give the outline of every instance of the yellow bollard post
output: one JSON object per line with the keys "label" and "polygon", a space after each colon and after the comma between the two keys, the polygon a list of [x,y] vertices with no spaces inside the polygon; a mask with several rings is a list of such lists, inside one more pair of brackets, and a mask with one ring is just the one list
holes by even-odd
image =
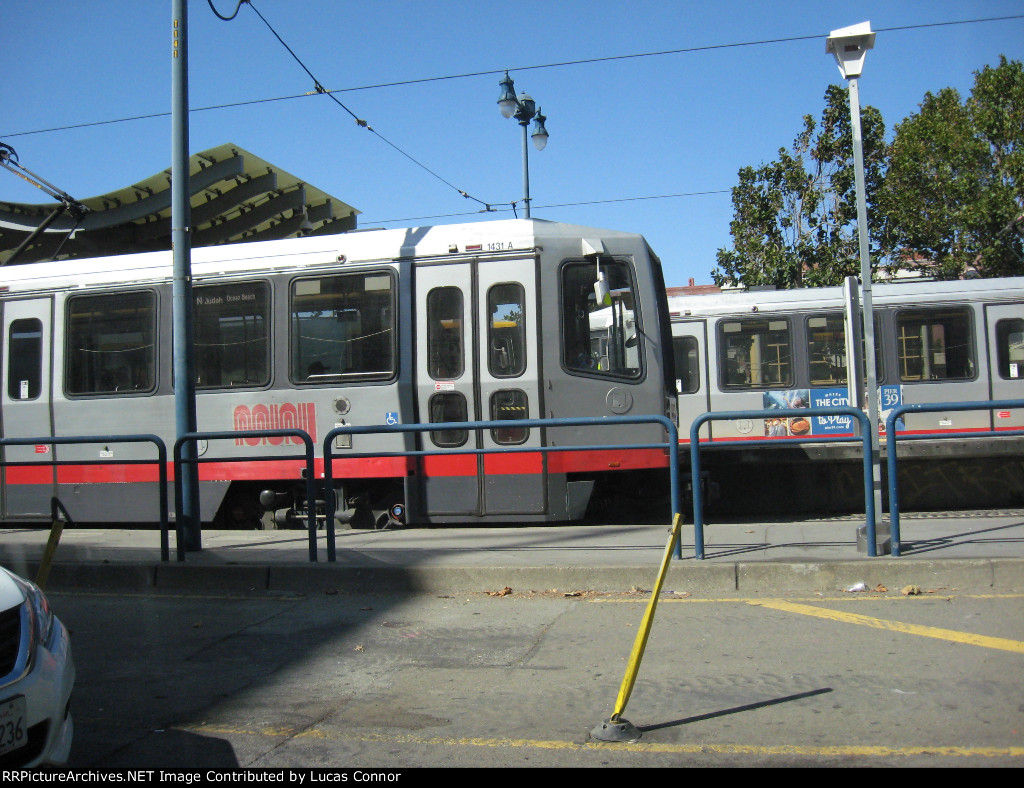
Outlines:
{"label": "yellow bollard post", "polygon": [[620,717],[624,711],[635,682],[651,628],[660,595],[675,546],[680,534],[682,519],[680,514],[676,513],[659,572],[649,602],[637,633],[613,712],[610,718],[591,731],[591,737],[601,741],[624,742],[632,742],[640,739],[641,733],[632,723]]}
{"label": "yellow bollard post", "polygon": [[59,512],[63,512],[66,516],[66,511],[57,499],[53,498],[51,502],[52,524],[47,544],[36,576],[35,583],[41,590],[45,590],[45,586],[53,559],[64,527]]}

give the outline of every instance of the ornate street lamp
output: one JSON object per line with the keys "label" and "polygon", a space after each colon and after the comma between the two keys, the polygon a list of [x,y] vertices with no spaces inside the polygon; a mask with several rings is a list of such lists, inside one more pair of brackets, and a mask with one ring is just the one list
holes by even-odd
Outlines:
{"label": "ornate street lamp", "polygon": [[514,91],[514,83],[506,70],[503,80],[499,83],[501,90],[498,105],[503,117],[516,119],[522,127],[523,170],[525,218],[531,218],[530,203],[528,149],[527,138],[527,128],[531,120],[535,120],[531,136],[537,151],[543,150],[547,143],[548,133],[544,125],[546,118],[529,95],[522,93],[517,97]]}

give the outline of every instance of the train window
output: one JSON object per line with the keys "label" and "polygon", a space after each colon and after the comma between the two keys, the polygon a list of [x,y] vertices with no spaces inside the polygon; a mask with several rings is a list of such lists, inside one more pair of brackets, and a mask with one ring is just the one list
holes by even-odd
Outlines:
{"label": "train window", "polygon": [[700,387],[700,368],[699,347],[697,339],[691,336],[677,336],[672,339],[676,374],[677,378],[676,385],[678,394],[688,394],[697,392]]}
{"label": "train window", "polygon": [[568,370],[622,378],[640,379],[643,370],[638,311],[629,266],[624,262],[603,258],[599,266],[610,291],[610,305],[598,304],[595,295],[596,266],[592,262],[570,263],[564,266],[562,276],[562,321],[563,363]]}
{"label": "train window", "polygon": [[[843,314],[809,317],[807,321],[808,353],[811,385],[845,385],[848,381],[848,374],[845,338],[845,323]],[[884,365],[882,355],[882,347],[878,338],[882,336],[882,326],[880,317],[875,315],[876,357],[876,381],[882,381]],[[861,367],[865,368],[866,360],[865,344],[862,336],[861,345]]]}
{"label": "train window", "polygon": [[723,389],[749,388],[788,387],[793,385],[791,338],[789,322],[787,318],[751,318],[738,320],[724,320],[719,323],[719,364],[721,371]]}
{"label": "train window", "polygon": [[448,286],[433,289],[428,293],[427,302],[428,373],[434,380],[453,380],[461,377],[464,371],[464,300],[462,291],[457,287]]}
{"label": "train window", "polygon": [[[467,402],[465,396],[459,392],[435,393],[429,400],[430,423],[464,422],[468,420]],[[446,448],[458,447],[464,445],[468,439],[468,430],[462,429],[446,429],[430,432],[431,439],[435,446]]]}
{"label": "train window", "polygon": [[996,328],[997,354],[999,374],[1003,379],[1024,379],[1024,319],[1008,319],[997,321]]}
{"label": "train window", "polygon": [[815,386],[846,384],[848,377],[844,318],[842,314],[810,317],[807,321],[807,334],[810,375],[810,385]]}
{"label": "train window", "polygon": [[[495,421],[500,420],[515,420],[528,418],[528,402],[526,393],[521,390],[510,389],[493,392],[490,399],[490,419]],[[491,430],[492,438],[496,444],[509,445],[522,444],[529,438],[529,429],[524,427],[514,427],[510,426]]]}
{"label": "train window", "polygon": [[488,291],[488,368],[491,375],[497,378],[516,377],[523,374],[526,368],[525,337],[525,294],[523,286],[517,283],[505,283],[492,286]]}
{"label": "train window", "polygon": [[156,378],[155,367],[156,298],[153,292],[119,292],[102,295],[69,298],[67,314],[65,391],[70,395],[81,395],[139,393],[153,390]]}
{"label": "train window", "polygon": [[9,327],[8,350],[8,397],[13,400],[32,400],[40,397],[42,380],[43,330],[42,322],[35,318],[13,320]]}
{"label": "train window", "polygon": [[393,275],[388,272],[373,272],[295,280],[291,293],[291,339],[290,372],[293,383],[336,383],[343,380],[376,379],[392,377],[396,368],[395,317],[395,289]]}
{"label": "train window", "polygon": [[969,309],[944,309],[905,311],[897,315],[897,340],[899,373],[902,381],[955,380],[970,379],[974,377],[974,358]]}
{"label": "train window", "polygon": [[269,382],[269,292],[266,283],[249,282],[240,284],[198,286],[193,289],[193,308],[196,384],[197,388],[260,386]]}

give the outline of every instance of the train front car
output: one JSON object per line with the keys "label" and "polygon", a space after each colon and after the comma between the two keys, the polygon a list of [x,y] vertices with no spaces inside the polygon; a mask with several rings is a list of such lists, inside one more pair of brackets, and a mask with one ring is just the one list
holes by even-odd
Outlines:
{"label": "train front car", "polygon": [[[416,288],[416,415],[420,422],[509,421],[497,429],[431,431],[422,435],[422,450],[442,453],[423,459],[409,491],[409,518],[433,523],[562,521],[583,518],[593,491],[623,471],[667,466],[665,450],[629,447],[667,441],[664,426],[655,423],[558,426],[515,426],[514,421],[528,419],[606,418],[627,415],[663,416],[674,407],[667,307],[660,265],[641,236],[534,220],[520,220],[430,230],[451,242],[447,256],[418,253],[413,269]],[[459,454],[469,448],[484,451],[480,454]],[[553,446],[555,451],[528,451]]]}
{"label": "train front car", "polygon": [[[621,447],[666,440],[663,425],[580,427],[516,426],[521,419],[663,415],[675,408],[667,306],[660,265],[640,236],[535,220],[509,221],[353,233],[194,249],[192,254],[194,346],[198,430],[211,436],[198,442],[201,518],[220,527],[300,527],[311,510],[323,524],[325,504],[323,441],[332,430],[330,470],[341,523],[380,528],[417,524],[558,521],[583,517],[594,485],[623,471],[667,467],[665,451]],[[47,519],[55,495],[77,522],[152,522],[157,519],[158,477],[152,444],[114,441],[117,436],[155,434],[170,448],[175,442],[170,253],[162,252],[12,266],[0,297],[6,353],[1,403],[3,436],[28,443],[0,447],[7,465],[0,477],[0,515],[5,521]],[[301,431],[315,446],[315,498],[308,499]],[[66,445],[48,441],[78,436],[110,436],[110,442]],[[563,453],[538,451],[546,446],[610,447]],[[461,428],[459,422],[506,421],[494,429]]]}

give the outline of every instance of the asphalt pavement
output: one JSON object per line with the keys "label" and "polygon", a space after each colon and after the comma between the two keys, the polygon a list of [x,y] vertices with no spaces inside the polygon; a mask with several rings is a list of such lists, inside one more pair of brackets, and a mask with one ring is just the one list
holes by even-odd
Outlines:
{"label": "asphalt pavement", "polygon": [[[335,561],[328,561],[326,533],[318,532],[312,562],[309,534],[302,530],[203,530],[199,549],[179,553],[173,531],[169,535],[169,561],[161,560],[161,532],[150,528],[85,528],[70,524],[63,528],[45,576],[46,589],[111,588],[129,591],[190,589],[247,592],[340,592],[465,593],[479,591],[580,591],[621,592],[651,589],[665,555],[670,534],[670,523],[413,528],[392,530],[337,530]],[[1024,509],[934,514],[903,513],[900,524],[900,555],[870,555],[856,536],[864,516],[792,521],[709,523],[703,527],[703,556],[698,559],[694,526],[683,523],[678,554],[674,553],[664,589],[679,593],[747,593],[830,592],[862,587],[941,589],[1008,592],[1024,590]],[[29,578],[37,578],[51,533],[47,523],[33,527],[0,529],[0,564]]]}

